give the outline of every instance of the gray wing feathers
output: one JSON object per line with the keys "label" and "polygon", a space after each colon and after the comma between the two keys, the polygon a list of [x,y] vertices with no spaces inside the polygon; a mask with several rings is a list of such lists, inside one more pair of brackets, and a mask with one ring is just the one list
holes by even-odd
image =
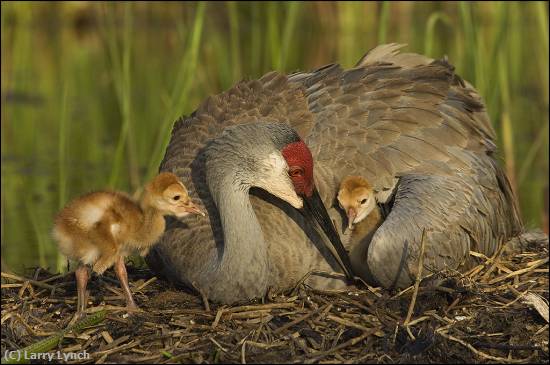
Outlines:
{"label": "gray wing feathers", "polygon": [[[448,269],[455,269],[468,258],[470,250],[484,252],[489,255],[495,251],[498,243],[489,227],[492,222],[480,218],[477,206],[481,203],[474,200],[479,197],[476,193],[476,188],[464,187],[465,180],[458,176],[452,177],[417,175],[412,174],[402,177],[397,190],[393,209],[382,226],[377,230],[371,242],[365,262],[378,282],[385,287],[391,286],[406,287],[415,280],[421,242],[422,230],[426,228],[424,267],[424,276],[430,273],[436,273]],[[404,255],[404,265],[400,265]]]}
{"label": "gray wing feathers", "polygon": [[336,64],[308,73],[295,74],[288,79],[303,86],[315,121],[307,140],[316,160],[332,170],[339,180],[348,175],[362,174],[372,183],[376,191],[385,191],[394,187],[396,177],[401,177],[393,210],[372,239],[368,255],[369,266],[384,285],[389,286],[396,277],[402,252],[406,246],[413,253],[407,260],[407,269],[398,277],[398,283],[408,286],[415,263],[411,258],[418,249],[422,228],[429,228],[426,266],[436,270],[455,268],[468,258],[469,249],[491,255],[504,239],[519,232],[522,226],[516,203],[507,178],[494,159],[495,145],[495,134],[481,99],[473,87],[454,73],[454,67],[445,60],[435,60],[419,55],[398,53],[402,45],[391,44],[378,47],[368,52],[353,69],[344,71]]}
{"label": "gray wing feathers", "polygon": [[[414,271],[417,267],[421,233],[423,229],[427,229],[425,267],[429,270],[424,274],[438,272],[445,269],[455,269],[469,258],[469,251],[476,251],[491,256],[506,239],[519,233],[521,224],[507,180],[501,167],[489,159],[482,159],[470,151],[455,151],[456,160],[461,159],[464,166],[462,169],[450,169],[449,174],[434,175],[419,168],[413,173],[404,174],[398,186],[393,209],[384,223],[375,234],[370,244],[368,256],[366,262],[378,281],[386,287],[394,284],[400,287],[409,286],[415,278]],[[407,245],[406,265],[400,269],[401,254]]]}

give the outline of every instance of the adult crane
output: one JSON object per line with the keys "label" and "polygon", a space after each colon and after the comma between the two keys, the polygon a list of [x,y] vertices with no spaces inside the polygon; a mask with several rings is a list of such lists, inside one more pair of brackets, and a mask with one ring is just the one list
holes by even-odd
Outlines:
{"label": "adult crane", "polygon": [[[415,278],[420,241],[425,230],[424,273],[458,268],[469,260],[471,250],[490,256],[507,239],[521,232],[522,224],[510,183],[496,160],[495,134],[482,101],[475,89],[454,73],[454,68],[445,60],[434,60],[418,54],[400,53],[401,44],[380,45],[370,51],[352,69],[344,70],[337,64],[328,65],[311,72],[286,75],[276,72],[269,73],[257,80],[243,81],[223,93],[206,99],[193,114],[176,122],[160,170],[173,172],[182,179],[194,201],[209,212],[206,217],[195,216],[169,222],[166,232],[147,260],[152,268],[172,280],[201,288],[211,300],[228,303],[264,296],[268,290],[282,290],[293,286],[310,270],[333,271],[349,267],[348,259],[320,201],[331,207],[342,177],[361,174],[371,182],[379,201],[391,205],[391,211],[377,231],[362,243],[363,249],[346,247],[353,254],[359,251],[372,281],[385,287],[409,285]],[[311,275],[309,285],[326,288],[339,288],[348,284],[343,280]]]}

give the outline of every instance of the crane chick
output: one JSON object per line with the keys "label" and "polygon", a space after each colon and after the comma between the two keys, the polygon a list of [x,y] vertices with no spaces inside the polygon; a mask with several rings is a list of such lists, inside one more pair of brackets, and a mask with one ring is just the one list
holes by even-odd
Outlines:
{"label": "crane chick", "polygon": [[128,278],[124,262],[124,258],[136,250],[143,257],[163,233],[165,228],[164,216],[173,216],[181,218],[191,214],[205,215],[190,199],[186,188],[177,176],[171,173],[163,172],[146,185],[139,201],[134,201],[127,194],[111,191],[99,191],[86,194],[75,199],[59,212],[54,223],[53,235],[58,244],[60,252],[69,258],[78,261],[79,265],[75,272],[78,296],[77,316],[82,316],[86,308],[86,286],[89,278],[87,265],[92,265],[93,270],[100,275],[114,264],[116,273],[123,289],[128,308],[137,308],[128,285]]}
{"label": "crane chick", "polygon": [[351,249],[349,254],[352,267],[355,275],[361,278],[366,282],[373,282],[373,277],[365,263],[366,262],[369,243],[377,228],[381,225],[383,218],[380,210],[377,204],[374,191],[366,179],[359,176],[347,176],[341,183],[337,198],[341,208],[345,210],[348,220],[348,228],[343,235],[343,241],[347,242]]}
{"label": "crane chick", "polygon": [[[355,236],[362,232],[367,233],[378,227],[382,219],[376,200],[374,192],[367,180],[360,176],[348,176],[340,183],[340,188],[338,192],[337,199],[341,208],[345,211],[348,221],[348,229],[352,230],[360,229],[361,232],[353,232]],[[358,227],[354,229],[354,224]]]}

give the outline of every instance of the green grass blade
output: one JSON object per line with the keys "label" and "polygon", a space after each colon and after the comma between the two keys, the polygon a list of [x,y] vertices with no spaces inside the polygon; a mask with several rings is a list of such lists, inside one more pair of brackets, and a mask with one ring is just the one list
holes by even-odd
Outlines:
{"label": "green grass blade", "polygon": [[48,250],[49,244],[46,235],[47,230],[43,229],[41,221],[39,217],[39,213],[36,208],[32,198],[32,194],[29,194],[25,200],[25,204],[28,216],[29,216],[31,225],[35,235],[36,241],[36,246],[38,253],[38,262],[40,266],[44,268],[48,267],[46,257],[46,251]]}
{"label": "green grass blade", "polygon": [[[29,363],[26,361],[30,356],[30,354],[44,353],[54,349],[65,335],[71,332],[80,332],[84,329],[101,323],[106,317],[107,312],[106,310],[102,310],[87,316],[77,322],[73,325],[68,327],[49,337],[17,351],[18,355],[14,354],[12,359],[1,363],[4,364],[12,364]],[[2,358],[4,361],[4,356]]]}
{"label": "green grass blade", "polygon": [[262,62],[262,49],[261,45],[263,32],[263,25],[261,17],[262,16],[261,7],[259,6],[254,6],[252,9],[252,22],[250,35],[250,50],[249,54],[250,62],[250,73],[255,76],[259,75]]}
{"label": "green grass blade", "polygon": [[182,61],[181,78],[177,80],[171,100],[169,109],[160,128],[157,140],[152,153],[148,166],[147,180],[151,178],[156,172],[164,154],[164,149],[169,141],[172,123],[181,115],[182,109],[187,101],[187,95],[192,85],[193,76],[197,67],[199,55],[199,48],[203,30],[204,18],[206,3],[201,1],[197,6],[195,20],[192,30],[190,44]]}
{"label": "green grass blade", "polygon": [[544,145],[548,145],[549,124],[547,122],[540,131],[537,136],[535,140],[529,149],[524,160],[522,161],[522,165],[520,169],[518,180],[518,186],[522,186],[529,174],[529,173],[533,166],[535,158]]}
{"label": "green grass blade", "polygon": [[[138,184],[137,170],[136,165],[134,160],[135,152],[132,151],[135,147],[129,136],[131,132],[131,73],[130,67],[131,55],[131,34],[132,28],[131,3],[126,2],[124,5],[124,49],[121,56],[117,42],[117,37],[113,30],[110,33],[108,38],[114,67],[114,77],[118,100],[122,118],[122,124],[118,142],[115,151],[113,166],[109,180],[109,186],[112,187],[118,186],[120,173],[123,167],[123,162],[125,148],[129,148],[130,164],[130,180],[134,189]],[[115,26],[114,19],[112,19],[111,27]],[[130,148],[127,147],[130,142]]]}
{"label": "green grass blade", "polygon": [[271,61],[271,67],[277,70],[281,70],[281,58],[279,57],[281,52],[280,30],[278,22],[279,3],[273,1],[269,1],[266,8],[267,12],[267,17],[268,41],[266,45],[268,48]]}
{"label": "green grass blade", "polygon": [[291,43],[296,26],[297,20],[300,13],[301,7],[301,2],[292,1],[285,3],[287,10],[286,19],[283,32],[283,39],[282,46],[280,52],[279,68],[283,71],[286,67],[290,53]]}
{"label": "green grass blade", "polygon": [[381,8],[381,10],[379,20],[378,43],[383,45],[385,42],[386,44],[389,13],[389,1],[382,1]]}
{"label": "green grass blade", "polygon": [[[463,57],[465,61],[463,67],[467,72],[467,74],[462,76],[470,80],[477,87],[479,82],[477,72],[476,63],[474,57],[475,52],[478,50],[476,40],[471,11],[471,3],[462,1],[459,4],[459,8],[464,42],[467,46],[462,47],[463,53]],[[476,51],[472,52],[472,50]]]}
{"label": "green grass blade", "polygon": [[234,81],[238,80],[241,76],[241,66],[240,53],[241,55],[239,36],[239,15],[237,10],[236,1],[228,1],[227,6],[229,18],[230,27],[231,49],[231,68],[233,72],[232,77]]}
{"label": "green grass blade", "polygon": [[532,2],[537,18],[538,33],[541,40],[536,46],[541,47],[540,55],[542,55],[541,60],[539,63],[542,76],[540,79],[542,84],[541,90],[543,91],[546,104],[548,107],[549,93],[549,43],[549,31],[548,16],[547,3],[542,1]]}
{"label": "green grass blade", "polygon": [[436,57],[433,52],[434,52],[435,32],[435,28],[438,22],[442,23],[450,28],[452,27],[452,23],[449,17],[445,13],[438,11],[432,13],[428,19],[426,27],[426,32],[424,46],[424,54],[431,57]]}
{"label": "green grass blade", "polygon": [[[66,203],[67,197],[67,143],[66,139],[70,132],[68,131],[67,126],[68,102],[68,84],[66,81],[63,88],[63,92],[61,108],[61,115],[59,119],[59,129],[58,152],[58,198],[58,209],[61,210]],[[58,272],[62,272],[65,260],[63,256],[58,251],[56,262],[56,268]]]}

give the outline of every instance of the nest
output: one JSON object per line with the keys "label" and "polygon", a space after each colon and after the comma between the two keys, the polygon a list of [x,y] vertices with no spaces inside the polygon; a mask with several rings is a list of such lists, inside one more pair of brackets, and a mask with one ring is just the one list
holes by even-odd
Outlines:
{"label": "nest", "polygon": [[[218,363],[338,363],[342,362],[413,363],[489,363],[494,362],[517,363],[548,362],[548,237],[532,241],[519,253],[511,254],[501,251],[490,259],[472,251],[479,263],[466,273],[448,272],[436,274],[444,280],[425,280],[399,292],[364,286],[353,291],[318,291],[302,283],[288,293],[267,298],[262,302],[253,302],[230,306],[209,303],[204,295],[183,290],[154,277],[149,270],[128,266],[130,285],[137,303],[143,311],[129,313],[124,307],[123,295],[112,273],[108,272],[100,279],[95,276],[89,284],[91,306],[88,313],[106,310],[106,316],[100,323],[79,331],[63,332],[57,345],[50,351],[56,362],[83,363]],[[41,269],[34,269],[28,278],[2,272],[2,357],[8,351],[17,350],[66,329],[75,311],[76,303],[76,290],[73,274],[53,275]],[[80,354],[80,358],[72,357],[62,358],[63,354]]]}

